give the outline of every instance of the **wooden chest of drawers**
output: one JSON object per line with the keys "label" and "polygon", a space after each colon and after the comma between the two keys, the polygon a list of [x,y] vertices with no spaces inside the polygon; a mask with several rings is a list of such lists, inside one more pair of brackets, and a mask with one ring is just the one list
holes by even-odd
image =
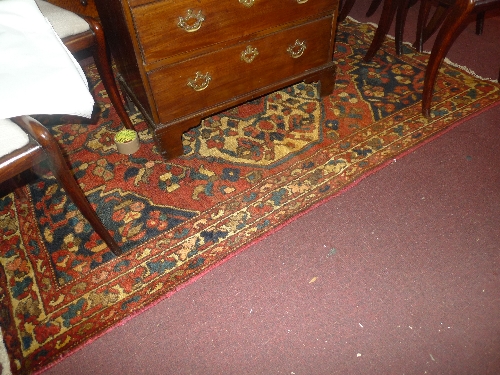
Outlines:
{"label": "wooden chest of drawers", "polygon": [[336,24],[337,0],[108,0],[96,2],[98,12],[119,71],[119,79],[127,94],[142,112],[152,130],[155,142],[166,160],[183,154],[182,133],[199,124],[202,118],[257,97],[303,80],[307,82],[321,81],[320,96],[332,93],[335,79],[333,56]]}

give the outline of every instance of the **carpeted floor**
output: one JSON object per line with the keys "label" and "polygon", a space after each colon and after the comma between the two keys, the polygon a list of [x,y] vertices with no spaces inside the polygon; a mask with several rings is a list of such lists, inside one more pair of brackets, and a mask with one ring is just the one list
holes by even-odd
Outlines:
{"label": "carpeted floor", "polygon": [[[46,372],[52,374],[230,374],[437,373],[441,374],[498,373],[500,366],[499,267],[500,213],[500,156],[497,149],[500,139],[500,108],[496,107],[472,119],[365,180],[340,196],[305,215],[212,271],[196,282],[92,343]],[[495,77],[499,62],[493,58],[500,54],[491,51],[499,36],[499,18],[486,21],[485,36],[464,34],[449,55],[452,61],[468,66],[482,76]],[[369,5],[360,1],[351,14],[359,21]],[[459,48],[487,50],[492,56],[460,52]],[[376,14],[369,21],[378,22]]]}

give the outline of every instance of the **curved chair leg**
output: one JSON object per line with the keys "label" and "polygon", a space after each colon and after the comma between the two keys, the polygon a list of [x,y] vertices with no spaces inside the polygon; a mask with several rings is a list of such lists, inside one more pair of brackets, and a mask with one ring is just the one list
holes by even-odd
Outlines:
{"label": "curved chair leg", "polygon": [[380,5],[382,1],[383,0],[372,0],[372,1],[366,14],[366,17],[371,17],[376,11]]}
{"label": "curved chair leg", "polygon": [[475,3],[468,0],[458,0],[451,6],[449,15],[446,18],[435,40],[428,63],[425,74],[422,98],[422,112],[425,117],[429,117],[431,101],[435,82],[439,68],[443,60],[467,19],[474,11]]}
{"label": "curved chair leg", "polygon": [[364,58],[364,61],[369,62],[375,55],[380,48],[389,30],[395,15],[398,5],[399,0],[385,0],[383,6],[381,17],[379,24],[376,30],[374,38]]}
{"label": "curved chair leg", "polygon": [[427,23],[428,18],[431,10],[432,0],[422,0],[419,12],[417,23],[417,31],[416,40],[413,46],[420,54],[423,50],[423,45],[438,29],[442,24],[446,16],[447,16],[449,7],[444,5],[438,5],[430,21]]}
{"label": "curved chair leg", "polygon": [[355,3],[356,0],[346,0],[342,6],[342,7],[339,14],[338,21],[339,22],[341,22],[345,20]]}
{"label": "curved chair leg", "polygon": [[[439,4],[432,18],[426,26],[426,24],[430,11],[432,1],[428,0],[422,0],[418,16],[417,27],[416,40],[413,46],[418,52],[422,53],[423,49],[423,45],[438,29],[447,15],[448,5]],[[476,35],[482,35],[484,24],[484,16],[485,12],[479,12],[476,17]]]}
{"label": "curved chair leg", "polygon": [[424,27],[423,42],[425,43],[439,28],[448,14],[449,8],[450,7],[442,5],[437,8],[425,29]]}
{"label": "curved chair leg", "polygon": [[113,253],[118,256],[122,254],[122,251],[108,231],[104,226],[86,198],[83,192],[75,179],[64,158],[56,140],[45,127],[35,120],[31,118],[13,118],[14,121],[36,139],[41,145],[45,152],[50,168],[57,180],[74,203],[91,225],[96,232],[104,241]]}
{"label": "curved chair leg", "polygon": [[118,89],[110,63],[110,55],[107,46],[102,28],[100,23],[91,18],[85,18],[94,33],[95,44],[92,49],[95,63],[111,102],[117,113],[122,121],[125,128],[129,129],[133,129],[133,125],[126,110]]}
{"label": "curved chair leg", "polygon": [[52,171],[59,183],[64,189],[68,195],[83,215],[89,222],[95,231],[104,241],[115,255],[120,256],[123,252],[108,231],[104,226],[91,206],[80,187],[74,178],[71,172],[67,166],[62,155],[59,150],[59,154],[51,154],[49,158],[50,162],[50,167]]}

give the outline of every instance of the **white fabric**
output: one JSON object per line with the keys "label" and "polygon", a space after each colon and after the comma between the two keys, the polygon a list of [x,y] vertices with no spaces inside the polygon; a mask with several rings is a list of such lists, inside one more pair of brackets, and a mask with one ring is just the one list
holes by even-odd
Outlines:
{"label": "white fabric", "polygon": [[48,19],[58,36],[62,39],[66,37],[79,34],[89,30],[90,28],[88,23],[82,18],[76,14],[52,4],[44,0],[35,0],[35,1],[43,15]]}
{"label": "white fabric", "polygon": [[48,21],[41,13],[34,0],[0,0],[0,118],[7,118],[22,115],[47,114],[70,114],[90,118],[92,113],[94,101],[89,91],[87,81],[80,66],[58,37]]}
{"label": "white fabric", "polygon": [[8,154],[26,145],[29,141],[28,135],[15,123],[8,119],[0,119],[0,157]]}

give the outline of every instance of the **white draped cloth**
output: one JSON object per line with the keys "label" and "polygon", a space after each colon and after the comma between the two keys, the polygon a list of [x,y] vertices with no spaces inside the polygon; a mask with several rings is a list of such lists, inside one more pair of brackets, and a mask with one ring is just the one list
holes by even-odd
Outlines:
{"label": "white draped cloth", "polygon": [[[87,80],[80,66],[61,41],[46,18],[41,13],[34,0],[0,0],[0,119],[23,115],[50,114],[70,114],[90,118],[92,113],[94,101],[89,91]],[[0,138],[2,133],[0,128]]]}

